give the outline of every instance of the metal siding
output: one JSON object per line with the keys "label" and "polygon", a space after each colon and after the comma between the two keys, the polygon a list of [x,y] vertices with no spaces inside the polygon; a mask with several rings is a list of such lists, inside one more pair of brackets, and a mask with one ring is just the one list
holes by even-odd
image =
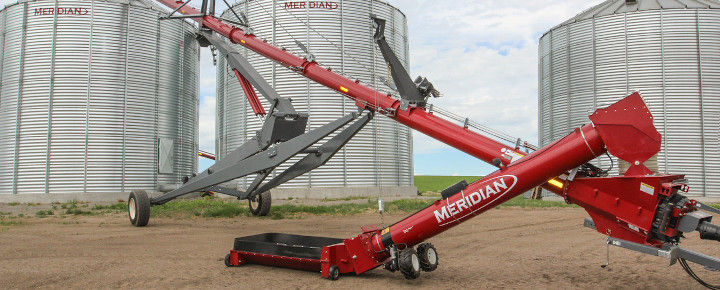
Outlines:
{"label": "metal siding", "polygon": [[[183,21],[159,21],[160,12],[147,8],[155,6],[143,1],[91,1],[70,0],[52,1],[46,0],[10,5],[0,12],[9,24],[3,24],[2,69],[0,95],[0,150],[11,153],[0,158],[0,194],[12,193],[14,166],[15,129],[19,128],[16,187],[19,194],[62,193],[115,193],[131,189],[155,190],[158,183],[178,183],[181,176],[193,173],[196,165],[197,131],[197,95],[198,46],[193,39],[195,27]],[[157,178],[157,136],[173,138],[180,148],[176,150],[174,173]],[[84,15],[33,15],[34,8],[51,8],[60,7],[87,8],[91,13]],[[25,47],[24,62],[21,58],[23,8],[26,4],[29,12]],[[171,111],[160,112],[161,108],[175,108]],[[178,66],[180,58],[185,66]]]}
{"label": "metal siding", "polygon": [[717,11],[698,11],[700,59],[701,61],[702,105],[704,110],[703,121],[704,126],[703,135],[705,154],[704,165],[705,163],[706,195],[716,197],[720,196],[720,32],[720,13]]}
{"label": "metal siding", "polygon": [[[720,65],[720,11],[713,9],[665,9],[611,14],[564,24],[553,29],[541,37],[539,51],[539,100],[540,110],[539,127],[542,145],[551,142],[545,137],[554,133],[563,125],[563,114],[556,114],[547,108],[548,90],[563,92],[564,70],[554,70],[563,67],[564,58],[555,55],[563,53],[562,47],[548,45],[552,36],[554,45],[558,43],[557,36],[565,29],[570,29],[570,89],[571,93],[570,124],[574,126],[587,121],[588,109],[593,102],[598,107],[604,107],[635,90],[640,90],[655,118],[655,125],[664,137],[662,150],[657,157],[659,172],[684,173],[690,181],[692,196],[719,196],[720,178],[716,173],[720,170]],[[604,167],[611,165],[605,158],[601,156],[599,164]],[[619,165],[615,162],[615,173]]]}
{"label": "metal siding", "polygon": [[[282,1],[263,0],[237,4],[235,9],[245,12],[256,35],[301,56],[305,55],[293,41],[298,40],[307,46],[321,64],[354,79],[383,91],[390,91],[376,79],[378,75],[390,80],[387,68],[372,41],[373,30],[368,15],[374,13],[388,20],[387,34],[390,45],[407,65],[408,52],[406,18],[398,10],[383,2],[352,0],[335,1],[339,6],[337,10],[315,9],[285,9]],[[411,133],[407,127],[401,126],[383,116],[378,116],[325,165],[287,183],[282,187],[320,187],[412,185],[412,166]],[[353,102],[333,91],[281,67],[238,46],[258,71],[273,85],[280,95],[292,98],[296,110],[310,113],[309,129],[317,128],[346,114],[357,111]],[[222,157],[252,137],[262,124],[246,103],[245,97],[234,75],[221,55],[218,70],[218,93],[217,110],[220,115],[216,130],[219,142],[218,155]],[[275,175],[301,157],[297,157],[276,169]],[[253,178],[243,178],[241,184],[251,182]],[[269,105],[261,96],[261,101],[267,109]],[[225,17],[233,17],[231,13],[226,12]]]}
{"label": "metal siding", "polygon": [[[46,177],[47,137],[49,120],[48,115],[50,96],[49,90],[51,77],[50,73],[53,45],[53,31],[54,17],[50,15],[28,15],[24,63],[22,72],[24,81],[21,98],[20,117],[20,129],[17,174],[17,193],[41,193],[45,192]],[[45,7],[54,7],[54,1],[45,1],[40,3],[36,2],[28,2],[28,11],[32,11],[36,8]]]}
{"label": "metal siding", "polygon": [[663,60],[665,68],[665,113],[667,117],[665,135],[666,140],[665,157],[667,172],[672,173],[684,173],[689,181],[689,185],[693,188],[692,194],[700,194],[704,192],[703,175],[702,144],[702,117],[700,102],[696,15],[694,10],[684,11],[664,10],[662,14],[663,28]]}
{"label": "metal siding", "polygon": [[3,36],[2,51],[1,60],[2,60],[0,95],[0,150],[7,153],[0,155],[0,194],[9,194],[13,193],[13,189],[15,166],[15,145],[16,141],[15,134],[18,119],[17,116],[18,93],[20,89],[20,84],[22,49],[22,40],[24,32],[23,27],[23,5],[13,5],[0,12],[4,24],[2,32]]}
{"label": "metal siding", "polygon": [[539,48],[539,100],[539,111],[541,116],[539,119],[540,132],[539,133],[539,143],[542,145],[546,145],[552,142],[552,129],[551,116],[552,112],[551,87],[552,86],[550,77],[551,73],[550,64],[551,66],[550,53],[550,34],[547,34],[540,39]]}
{"label": "metal siding", "polygon": [[[53,95],[52,99],[51,144],[49,161],[48,191],[54,193],[73,193],[78,192],[78,185],[83,185],[85,177],[84,170],[85,166],[84,162],[80,162],[84,146],[88,88],[87,84],[88,76],[88,65],[90,49],[90,32],[86,26],[91,20],[90,14],[75,17],[58,17],[56,27]],[[64,1],[63,5],[91,10],[91,4],[86,1]],[[78,150],[78,140],[83,140],[82,149]]]}
{"label": "metal siding", "polygon": [[593,43],[594,39],[592,34],[593,24],[590,20],[582,23],[577,23],[569,26],[569,45],[570,49],[569,54],[569,82],[570,86],[569,91],[569,130],[576,128],[588,123],[587,117],[594,109],[594,82]]}
{"label": "metal siding", "polygon": [[551,34],[551,46],[552,48],[550,57],[551,65],[550,69],[552,73],[551,78],[552,85],[551,89],[552,111],[552,139],[555,140],[561,138],[569,133],[568,122],[569,104],[568,100],[569,96],[569,78],[568,74],[569,70],[569,54],[568,30],[566,26],[558,29]]}

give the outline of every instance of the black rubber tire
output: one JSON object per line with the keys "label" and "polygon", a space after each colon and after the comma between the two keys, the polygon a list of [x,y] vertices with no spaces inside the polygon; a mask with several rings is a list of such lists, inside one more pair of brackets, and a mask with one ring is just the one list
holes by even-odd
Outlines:
{"label": "black rubber tire", "polygon": [[430,243],[422,243],[417,247],[417,251],[420,264],[422,270],[428,272],[433,271],[437,269],[438,263],[438,257],[437,252],[434,246]]}
{"label": "black rubber tire", "polygon": [[147,194],[144,190],[133,190],[130,194],[128,200],[128,216],[132,225],[138,227],[143,227],[147,225],[149,220],[150,214],[150,200]]}
{"label": "black rubber tire", "polygon": [[254,197],[254,198],[258,204],[255,208],[252,200],[248,200],[249,208],[251,213],[256,216],[267,216],[270,210],[271,206],[271,200],[272,200],[270,192],[266,190],[266,192],[261,193]]}
{"label": "black rubber tire", "polygon": [[233,266],[230,262],[230,254],[227,254],[224,259],[224,260],[226,267],[233,267]]}
{"label": "black rubber tire", "polygon": [[390,261],[386,263],[385,264],[384,266],[385,270],[389,271],[393,273],[397,271],[397,261],[393,259],[393,260]]}
{"label": "black rubber tire", "polygon": [[398,259],[398,263],[399,269],[406,279],[415,279],[419,277],[421,271],[419,259],[415,249],[409,248],[399,252]]}
{"label": "black rubber tire", "polygon": [[336,266],[330,266],[329,270],[329,274],[328,279],[334,281],[339,279],[340,271],[339,273],[339,268]]}

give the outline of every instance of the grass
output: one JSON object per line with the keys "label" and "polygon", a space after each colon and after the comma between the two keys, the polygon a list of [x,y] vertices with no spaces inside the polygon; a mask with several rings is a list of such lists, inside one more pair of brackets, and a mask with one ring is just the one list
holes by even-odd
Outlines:
{"label": "grass", "polygon": [[51,210],[41,210],[35,213],[36,217],[40,218],[44,218],[50,215],[54,215],[54,212]]}
{"label": "grass", "polygon": [[[151,216],[156,217],[187,218],[223,218],[246,217],[251,216],[246,203],[207,197],[191,200],[175,200],[159,206],[151,207]],[[377,212],[377,200],[368,198],[366,202],[354,203],[344,203],[329,205],[304,205],[286,204],[273,206],[268,216],[263,218],[278,219],[287,219],[298,218],[304,215],[329,215],[338,216]],[[425,199],[403,199],[389,202],[385,202],[385,213],[412,213],[424,208],[434,201]],[[500,207],[547,208],[555,208],[578,207],[575,205],[569,205],[561,201],[526,200],[519,196],[505,203]]]}
{"label": "grass", "polygon": [[521,196],[518,196],[512,199],[511,199],[499,206],[500,207],[510,207],[533,208],[579,208],[579,206],[572,204],[568,204],[563,201],[554,201],[538,200],[526,199]]}
{"label": "grass", "polygon": [[91,210],[96,211],[123,211],[127,210],[127,203],[121,202],[119,202],[114,204],[108,205],[96,205],[91,208]]}
{"label": "grass", "polygon": [[[220,217],[230,218],[232,217],[251,216],[246,203],[222,200],[207,197],[193,200],[177,200],[158,206],[151,207],[151,216],[176,217],[184,217],[188,218],[197,217],[215,218]],[[348,215],[371,212],[377,211],[377,200],[369,199],[363,203],[345,203],[330,205],[321,205],[317,206],[285,204],[273,206],[267,218],[276,219],[297,218],[305,214],[320,215]],[[431,202],[427,200],[410,199],[412,200],[398,200],[385,203],[385,209],[387,213],[400,212],[413,212],[423,208]]]}
{"label": "grass", "polygon": [[[334,198],[324,198],[321,200],[325,202],[338,201],[343,201],[360,200],[367,199],[367,197],[359,196],[348,196],[350,197]],[[291,198],[287,200],[291,200],[293,198]]]}
{"label": "grass", "polygon": [[22,223],[21,221],[13,220],[9,220],[3,217],[0,217],[0,226],[14,226],[21,225]]}
{"label": "grass", "polygon": [[414,181],[415,185],[418,189],[419,194],[432,193],[438,193],[444,189],[462,180],[466,180],[469,184],[483,177],[481,176],[415,176]]}

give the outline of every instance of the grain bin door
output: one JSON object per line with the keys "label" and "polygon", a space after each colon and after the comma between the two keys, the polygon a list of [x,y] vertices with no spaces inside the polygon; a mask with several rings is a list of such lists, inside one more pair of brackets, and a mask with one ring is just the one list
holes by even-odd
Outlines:
{"label": "grain bin door", "polygon": [[158,157],[159,155],[158,168],[158,172],[162,174],[170,174],[174,173],[173,167],[174,161],[174,140],[170,138],[159,138]]}

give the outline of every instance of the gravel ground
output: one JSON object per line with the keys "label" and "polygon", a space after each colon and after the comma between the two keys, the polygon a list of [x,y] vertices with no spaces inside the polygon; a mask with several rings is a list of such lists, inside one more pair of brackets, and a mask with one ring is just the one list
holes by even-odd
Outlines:
{"label": "gravel ground", "polygon": [[[304,216],[298,219],[278,220],[251,218],[227,219],[151,219],[149,226],[142,228],[132,228],[123,214],[39,218],[33,217],[20,218],[21,224],[0,226],[0,288],[236,288],[279,288],[283,289],[362,288],[384,289],[389,288],[521,288],[701,288],[676,265],[669,267],[666,260],[615,248],[611,249],[612,264],[605,270],[599,266],[606,260],[603,235],[581,226],[586,213],[578,208],[540,209],[500,208],[491,210],[432,239],[439,252],[440,265],[436,271],[422,274],[417,280],[406,280],[399,274],[377,269],[359,276],[347,275],[336,281],[323,280],[318,273],[251,265],[235,268],[226,268],[222,259],[232,246],[233,238],[267,232],[277,232],[345,238],[357,235],[362,225],[381,223],[380,216],[373,214],[346,216]],[[699,241],[693,233],[684,245],[720,257],[720,250],[715,243]],[[405,215],[385,215],[384,220],[387,224],[400,219]],[[714,276],[711,280],[720,281],[720,275],[700,270],[701,274]]]}

